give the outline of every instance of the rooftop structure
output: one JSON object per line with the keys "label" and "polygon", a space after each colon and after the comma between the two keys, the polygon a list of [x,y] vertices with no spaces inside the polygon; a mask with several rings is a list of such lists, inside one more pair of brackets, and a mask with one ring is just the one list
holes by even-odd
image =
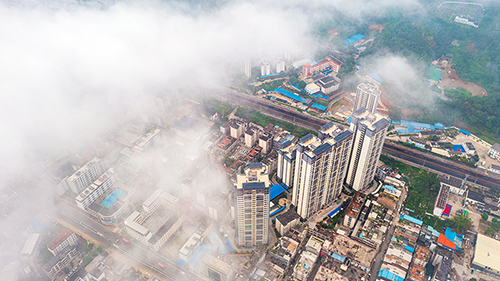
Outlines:
{"label": "rooftop structure", "polygon": [[353,228],[359,214],[363,206],[365,199],[366,195],[362,193],[358,192],[357,192],[352,199],[347,208],[345,212],[344,222],[343,225],[350,228]]}
{"label": "rooftop structure", "polygon": [[37,245],[39,241],[40,235],[41,234],[35,233],[29,235],[21,251],[21,256],[24,257],[28,257],[33,255],[36,251]]}
{"label": "rooftop structure", "polygon": [[336,57],[328,56],[323,59],[323,60],[316,62],[311,62],[303,65],[302,70],[302,74],[306,76],[310,76],[317,73],[321,71],[330,70],[337,73],[340,71],[340,68],[343,63],[335,58]]}
{"label": "rooftop structure", "polygon": [[362,40],[364,37],[364,35],[358,33],[348,38],[343,41],[345,46],[347,47],[353,44],[354,44],[360,40]]}
{"label": "rooftop structure", "polygon": [[476,244],[474,257],[472,261],[473,266],[481,269],[485,269],[494,273],[500,274],[500,242],[494,239],[478,233]]}
{"label": "rooftop structure", "polygon": [[60,234],[48,243],[47,246],[48,250],[55,256],[60,252],[64,250],[65,248],[69,246],[73,246],[77,244],[77,237],[75,233],[70,229],[66,229],[65,231]]}
{"label": "rooftop structure", "polygon": [[378,160],[379,160],[388,127],[390,123],[388,116],[377,113],[370,113],[366,108],[361,108],[353,113],[350,128],[354,135],[351,153],[345,181],[347,185],[358,191],[368,188],[375,176],[376,169]]}

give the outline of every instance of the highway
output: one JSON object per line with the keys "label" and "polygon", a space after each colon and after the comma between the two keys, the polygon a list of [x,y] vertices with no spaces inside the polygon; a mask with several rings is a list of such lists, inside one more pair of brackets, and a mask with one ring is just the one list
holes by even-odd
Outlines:
{"label": "highway", "polygon": [[[383,149],[383,153],[395,158],[404,160],[415,166],[432,171],[450,175],[459,178],[463,179],[467,177],[467,181],[474,184],[489,188],[494,188],[500,190],[500,180],[494,179],[471,169],[464,168],[461,164],[448,163],[428,156],[418,151],[397,147],[386,142]],[[263,114],[285,121],[292,123],[307,129],[318,130],[324,124],[329,121],[323,120],[313,116],[280,106],[274,104],[264,99],[260,99],[233,91],[231,91],[220,96],[223,99],[239,106],[245,106],[259,111]],[[345,127],[344,125],[339,124],[337,125]]]}

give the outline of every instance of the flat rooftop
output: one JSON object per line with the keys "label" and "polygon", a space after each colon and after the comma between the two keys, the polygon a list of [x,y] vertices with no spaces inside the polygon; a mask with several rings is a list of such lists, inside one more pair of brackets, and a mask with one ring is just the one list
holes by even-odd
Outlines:
{"label": "flat rooftop", "polygon": [[488,267],[500,273],[500,242],[494,239],[478,233],[477,239],[474,258],[472,263],[484,267]]}

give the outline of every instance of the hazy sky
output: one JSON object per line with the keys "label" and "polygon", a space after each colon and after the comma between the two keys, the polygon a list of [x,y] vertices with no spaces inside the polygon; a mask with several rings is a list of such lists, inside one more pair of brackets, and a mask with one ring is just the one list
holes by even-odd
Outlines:
{"label": "hazy sky", "polygon": [[197,5],[195,1],[186,2],[168,1],[120,2],[107,6],[92,1],[86,6],[79,6],[76,1],[8,1],[0,2],[0,127],[3,133],[0,142],[0,175],[22,170],[39,153],[50,155],[107,131],[119,120],[136,115],[149,95],[172,92],[187,87],[210,88],[227,84],[227,76],[242,65],[243,58],[282,55],[300,45],[306,53],[314,51],[314,41],[307,35],[312,23],[322,17],[336,17],[330,10],[335,8],[351,16],[359,18],[395,6],[416,6],[416,0],[383,0],[245,1],[212,1],[213,5]]}

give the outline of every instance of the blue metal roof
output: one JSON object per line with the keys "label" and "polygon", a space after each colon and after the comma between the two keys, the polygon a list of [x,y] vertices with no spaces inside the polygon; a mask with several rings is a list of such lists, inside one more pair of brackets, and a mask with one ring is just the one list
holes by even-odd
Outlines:
{"label": "blue metal roof", "polygon": [[419,225],[421,226],[423,223],[423,221],[412,217],[408,215],[401,215],[400,218],[408,221]]}
{"label": "blue metal roof", "polygon": [[405,249],[413,253],[414,252],[414,248],[411,247],[407,245],[406,244]]}
{"label": "blue metal roof", "polygon": [[315,103],[313,103],[311,107],[318,109],[323,111],[327,109],[327,108],[326,106]]}
{"label": "blue metal roof", "polygon": [[284,206],[279,209],[275,211],[269,215],[270,217],[280,212],[286,208],[286,206]]}
{"label": "blue metal roof", "polygon": [[378,277],[382,277],[387,279],[389,280],[398,281],[402,281],[406,280],[404,278],[397,275],[391,272],[384,269],[383,269],[379,271]]}
{"label": "blue metal roof", "polygon": [[462,129],[459,130],[459,131],[464,134],[466,135],[470,135],[471,133]]}
{"label": "blue metal roof", "polygon": [[330,218],[336,215],[342,208],[340,205],[339,207],[338,207],[330,213],[328,215]]}
{"label": "blue metal roof", "polygon": [[397,190],[397,189],[389,185],[384,185],[383,187],[384,189],[388,189],[393,191],[396,192]]}
{"label": "blue metal roof", "polygon": [[364,38],[364,35],[360,34],[356,34],[352,36],[347,39],[346,39],[343,41],[346,47],[347,46],[348,46]]}
{"label": "blue metal roof", "polygon": [[281,94],[294,100],[302,103],[303,101],[304,103],[304,99],[298,95],[295,94],[280,88],[276,88],[276,89],[269,91],[275,91]]}
{"label": "blue metal roof", "polygon": [[336,259],[342,262],[343,263],[344,263],[346,258],[338,254],[337,253],[331,252],[331,256]]}
{"label": "blue metal roof", "polygon": [[277,184],[276,184],[272,186],[270,192],[270,200],[272,200],[279,196],[280,195],[284,192],[285,192],[285,190],[281,185]]}

